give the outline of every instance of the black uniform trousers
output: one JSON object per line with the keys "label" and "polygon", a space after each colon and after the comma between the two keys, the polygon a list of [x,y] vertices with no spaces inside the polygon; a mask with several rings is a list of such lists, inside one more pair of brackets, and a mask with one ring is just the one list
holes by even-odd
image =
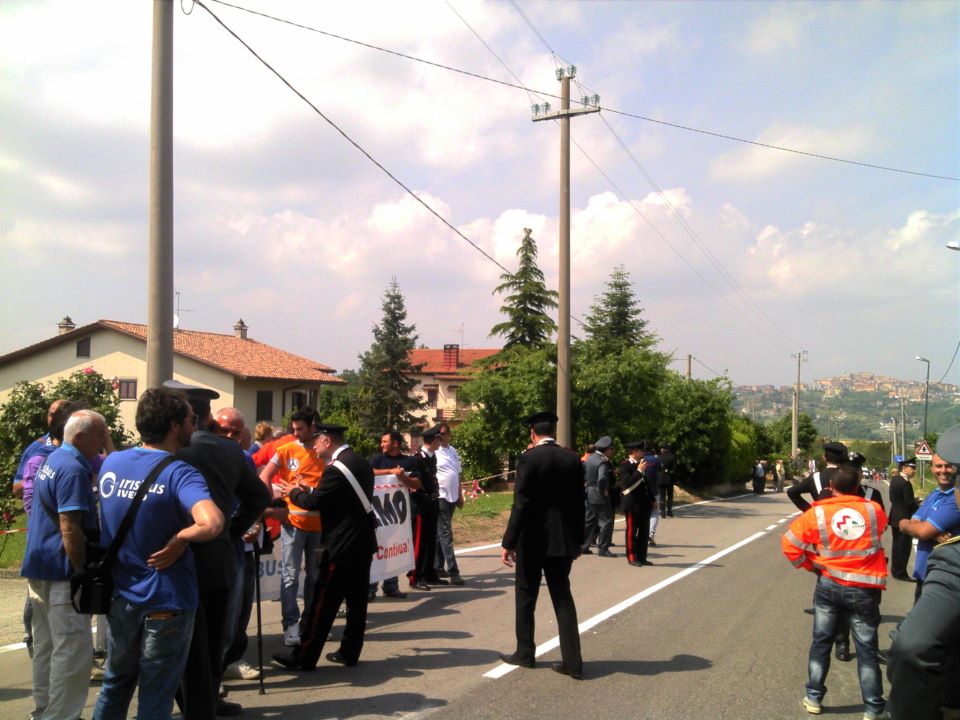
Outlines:
{"label": "black uniform trousers", "polygon": [[582,672],[582,662],[576,608],[570,587],[569,576],[574,558],[568,556],[548,557],[525,553],[522,548],[517,550],[517,559],[515,582],[517,657],[525,662],[535,660],[535,610],[540,589],[542,576],[546,578],[547,585],[556,616],[559,633],[561,654],[564,667],[570,672]]}
{"label": "black uniform trousers", "polygon": [[356,664],[363,648],[368,604],[368,589],[372,556],[348,559],[342,562],[331,562],[326,551],[321,560],[320,575],[315,586],[311,603],[307,611],[306,622],[301,635],[301,643],[293,653],[302,669],[312,669],[316,667],[338,610],[345,600],[347,609],[346,624],[338,651],[347,664]]}
{"label": "black uniform trousers", "polygon": [[413,537],[415,560],[415,569],[407,574],[411,584],[421,580],[425,580],[434,577],[436,573],[435,565],[437,537],[438,509],[437,499],[429,497],[426,493],[419,492],[411,494],[411,502],[413,525]]}
{"label": "black uniform trousers", "polygon": [[204,588],[199,587],[199,602],[196,612],[191,643],[177,699],[182,711],[184,720],[209,720],[215,717],[219,698],[219,688],[222,672],[224,626],[223,615],[231,592],[231,588]]}
{"label": "black uniform trousers", "polygon": [[674,492],[674,487],[672,483],[668,485],[658,485],[659,499],[660,506],[659,510],[661,518],[665,518],[668,514],[672,516],[673,512]]}
{"label": "black uniform trousers", "polygon": [[647,503],[638,503],[625,512],[626,525],[625,532],[625,542],[628,562],[641,562],[647,560],[650,527],[651,505]]}
{"label": "black uniform trousers", "polygon": [[890,572],[892,576],[900,578],[907,576],[907,569],[912,547],[912,537],[899,531],[897,527],[891,525],[892,536]]}

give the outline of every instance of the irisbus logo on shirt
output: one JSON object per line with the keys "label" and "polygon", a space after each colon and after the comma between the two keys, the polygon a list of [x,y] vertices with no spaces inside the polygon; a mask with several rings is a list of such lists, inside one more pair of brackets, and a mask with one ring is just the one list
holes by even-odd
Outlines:
{"label": "irisbus logo on shirt", "polygon": [[[101,498],[108,498],[116,494],[117,498],[129,499],[133,499],[143,480],[135,479],[124,479],[118,480],[114,472],[108,472],[101,475],[99,482],[99,491]],[[153,494],[162,495],[165,489],[163,485],[159,485],[153,484],[148,491]]]}

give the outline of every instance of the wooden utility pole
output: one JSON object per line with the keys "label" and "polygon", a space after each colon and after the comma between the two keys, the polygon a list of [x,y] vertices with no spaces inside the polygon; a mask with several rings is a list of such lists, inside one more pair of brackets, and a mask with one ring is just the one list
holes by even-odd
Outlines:
{"label": "wooden utility pole", "polygon": [[557,442],[564,447],[572,448],[571,406],[570,399],[570,181],[570,118],[575,115],[599,112],[599,97],[583,98],[583,107],[570,109],[570,81],[576,74],[575,66],[557,69],[556,75],[561,84],[561,107],[559,111],[550,111],[549,103],[534,106],[532,121],[560,119],[561,129],[560,158],[559,258],[557,365]]}
{"label": "wooden utility pole", "polygon": [[807,354],[807,350],[801,350],[793,355],[797,360],[797,376],[794,391],[792,414],[791,439],[791,458],[796,461],[798,454],[798,447],[799,439],[798,435],[799,415],[799,405],[801,388],[800,379],[800,371],[801,363]]}
{"label": "wooden utility pole", "polygon": [[147,387],[157,387],[173,376],[173,194],[172,129],[173,63],[173,19],[174,3],[170,0],[154,0],[153,15],[153,33],[149,207],[147,354]]}

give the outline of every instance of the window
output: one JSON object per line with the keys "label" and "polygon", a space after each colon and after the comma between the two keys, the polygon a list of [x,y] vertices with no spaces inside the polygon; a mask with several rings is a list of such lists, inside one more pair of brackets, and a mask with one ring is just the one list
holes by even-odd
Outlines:
{"label": "window", "polygon": [[119,387],[118,391],[120,400],[136,400],[138,396],[137,391],[137,379],[121,379],[119,382]]}
{"label": "window", "polygon": [[263,421],[273,422],[273,391],[269,390],[258,390],[256,394],[256,422]]}
{"label": "window", "polygon": [[317,409],[318,407],[317,400],[318,402],[318,393],[316,389],[310,389],[308,392],[308,397],[307,404],[310,408]]}
{"label": "window", "polygon": [[296,410],[305,407],[307,404],[307,396],[305,392],[301,391],[292,391],[291,396],[291,409]]}
{"label": "window", "polygon": [[76,342],[76,358],[90,358],[91,354],[91,338],[87,337]]}
{"label": "window", "polygon": [[436,408],[438,400],[438,389],[435,387],[431,388],[426,388],[426,403],[428,408]]}

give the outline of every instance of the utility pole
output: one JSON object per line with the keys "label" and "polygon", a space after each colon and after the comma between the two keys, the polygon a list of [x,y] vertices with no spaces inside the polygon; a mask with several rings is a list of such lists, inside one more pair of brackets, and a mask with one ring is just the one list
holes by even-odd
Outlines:
{"label": "utility pole", "polygon": [[790,356],[797,359],[797,375],[793,398],[791,437],[791,459],[797,461],[799,439],[798,434],[799,418],[800,388],[800,372],[801,362],[806,359],[807,350],[801,350]]}
{"label": "utility pole", "polygon": [[687,354],[686,377],[687,381],[692,379],[692,358],[693,358],[692,354]]}
{"label": "utility pole", "polygon": [[556,77],[561,83],[561,110],[551,112],[549,103],[533,106],[533,122],[560,118],[561,131],[560,158],[559,258],[557,362],[557,441],[561,446],[572,448],[572,439],[570,389],[570,170],[570,118],[575,115],[600,112],[598,95],[583,98],[583,107],[570,109],[570,80],[576,75],[576,67],[572,65],[566,68],[557,68]]}
{"label": "utility pole", "polygon": [[173,376],[173,164],[172,158],[173,130],[172,113],[173,85],[173,17],[174,3],[170,0],[154,0],[153,23],[150,174],[149,189],[148,308],[147,325],[147,387],[157,387]]}

